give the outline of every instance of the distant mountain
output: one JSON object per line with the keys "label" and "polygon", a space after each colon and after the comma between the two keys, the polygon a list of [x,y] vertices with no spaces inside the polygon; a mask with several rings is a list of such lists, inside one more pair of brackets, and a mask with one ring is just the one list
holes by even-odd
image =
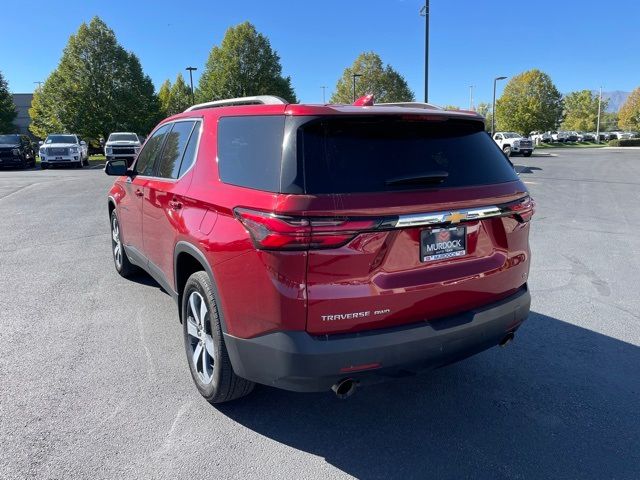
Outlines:
{"label": "distant mountain", "polygon": [[[607,112],[618,112],[621,106],[623,105],[630,93],[630,92],[619,91],[603,92],[603,101],[604,99],[608,100]],[[592,92],[596,95],[599,93],[596,89]]]}

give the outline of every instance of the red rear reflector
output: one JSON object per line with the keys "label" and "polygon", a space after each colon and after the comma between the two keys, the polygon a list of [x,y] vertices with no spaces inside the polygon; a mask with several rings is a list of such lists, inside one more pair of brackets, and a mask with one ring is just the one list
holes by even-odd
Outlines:
{"label": "red rear reflector", "polygon": [[347,373],[360,371],[373,369],[381,367],[381,364],[376,362],[376,363],[365,364],[361,365],[345,367],[341,368],[340,371],[342,373]]}
{"label": "red rear reflector", "polygon": [[531,220],[531,219],[535,213],[535,202],[529,195],[519,202],[507,206],[507,212],[514,214],[517,217],[523,222],[527,222]]}
{"label": "red rear reflector", "polygon": [[312,248],[334,248],[344,245],[362,231],[375,229],[381,223],[381,219],[311,218],[277,215],[271,213],[241,208],[235,208],[234,212],[237,219],[243,224],[250,234],[255,245],[258,249],[293,250],[300,250]]}

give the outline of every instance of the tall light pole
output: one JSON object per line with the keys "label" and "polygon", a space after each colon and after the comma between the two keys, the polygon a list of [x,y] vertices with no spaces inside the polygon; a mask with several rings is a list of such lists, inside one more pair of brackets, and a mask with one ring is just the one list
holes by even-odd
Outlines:
{"label": "tall light pole", "polygon": [[470,94],[469,109],[470,110],[474,110],[473,97],[473,93],[474,85],[469,85]]}
{"label": "tall light pole", "polygon": [[599,136],[600,128],[601,112],[602,92],[602,86],[600,86],[598,104],[597,126],[596,137],[596,143],[600,143],[600,134]]}
{"label": "tall light pole", "polygon": [[492,121],[491,136],[493,137],[495,130],[496,105],[496,87],[497,81],[506,79],[508,77],[504,76],[502,76],[494,78],[493,89],[493,96],[492,117]]}
{"label": "tall light pole", "polygon": [[45,82],[42,81],[37,81],[33,82],[33,83],[38,85],[38,89],[40,89],[41,88],[43,83]]}
{"label": "tall light pole", "polygon": [[326,90],[326,86],[321,86],[323,98],[323,104],[326,104],[326,95],[325,97]]}
{"label": "tall light pole", "polygon": [[352,74],[353,82],[353,100],[355,103],[356,99],[356,78],[363,76],[361,75],[363,74],[354,73]]}
{"label": "tall light pole", "polygon": [[193,105],[195,104],[194,99],[194,94],[193,83],[192,72],[197,70],[197,68],[195,67],[190,66],[185,69],[188,71],[189,71],[190,78],[191,96],[191,104]]}
{"label": "tall light pole", "polygon": [[424,77],[424,102],[428,104],[428,84],[429,62],[429,22],[430,4],[429,0],[425,0],[425,4],[420,11],[420,15],[425,17],[425,54]]}

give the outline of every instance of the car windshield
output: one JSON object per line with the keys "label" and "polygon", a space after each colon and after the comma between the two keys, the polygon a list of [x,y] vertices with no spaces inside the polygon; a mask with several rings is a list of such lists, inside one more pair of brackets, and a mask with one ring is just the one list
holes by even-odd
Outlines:
{"label": "car windshield", "polygon": [[73,135],[49,135],[46,140],[45,142],[46,144],[67,143],[76,143],[76,137]]}
{"label": "car windshield", "polygon": [[108,142],[123,141],[134,142],[138,142],[138,138],[136,134],[132,133],[113,133],[108,137]]}
{"label": "car windshield", "polygon": [[522,136],[518,134],[513,132],[506,132],[505,134],[504,132],[504,137],[507,138],[519,138]]}
{"label": "car windshield", "polygon": [[0,135],[0,144],[19,144],[20,140],[19,135],[14,135],[10,134],[8,135]]}

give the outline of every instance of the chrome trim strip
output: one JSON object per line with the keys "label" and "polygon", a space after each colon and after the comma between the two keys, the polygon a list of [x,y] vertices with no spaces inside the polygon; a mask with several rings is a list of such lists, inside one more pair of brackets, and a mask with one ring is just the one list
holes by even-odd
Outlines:
{"label": "chrome trim strip", "polygon": [[496,206],[489,206],[480,208],[437,212],[422,214],[412,214],[399,216],[395,226],[397,228],[441,224],[456,224],[462,222],[501,216],[503,213],[502,209]]}

